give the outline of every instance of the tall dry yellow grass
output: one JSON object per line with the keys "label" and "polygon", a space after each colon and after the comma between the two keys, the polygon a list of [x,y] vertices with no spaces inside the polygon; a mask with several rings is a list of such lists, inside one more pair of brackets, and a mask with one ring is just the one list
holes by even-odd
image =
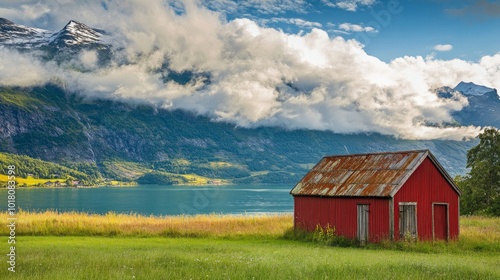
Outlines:
{"label": "tall dry yellow grass", "polygon": [[[154,216],[146,216],[135,214],[126,214],[108,213],[104,215],[69,212],[61,213],[53,211],[39,212],[20,211],[16,216],[17,220],[16,235],[62,235],[105,236],[178,236],[205,237],[205,236],[222,237],[254,236],[261,237],[277,237],[282,235],[285,231],[293,226],[292,214],[251,215],[219,215],[171,216],[160,217]],[[7,221],[8,215],[3,211],[0,215],[0,233],[4,235],[8,234]]]}
{"label": "tall dry yellow grass", "polygon": [[500,217],[494,217],[472,216],[462,216],[460,219],[460,238],[464,238],[474,240],[480,240],[497,243],[498,245],[500,242]]}
{"label": "tall dry yellow grass", "polygon": [[[54,211],[37,212],[21,211],[16,215],[17,219],[16,235],[65,235],[88,236],[161,236],[220,237],[282,237],[285,232],[293,227],[293,218],[291,214],[247,215],[224,215],[166,216],[162,217],[154,216],[145,216],[137,214],[119,214],[111,212],[104,215],[73,212],[67,212],[61,213]],[[460,241],[482,241],[494,244],[500,244],[500,217],[462,216],[460,220]],[[7,220],[8,216],[7,212],[0,212],[0,233],[4,236],[8,234]]]}

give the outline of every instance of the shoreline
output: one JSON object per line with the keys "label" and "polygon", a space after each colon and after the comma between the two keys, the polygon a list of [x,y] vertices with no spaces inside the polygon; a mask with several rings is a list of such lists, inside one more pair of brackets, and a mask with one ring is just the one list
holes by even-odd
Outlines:
{"label": "shoreline", "polygon": [[[220,184],[173,184],[169,185],[155,184],[139,184],[134,182],[130,184],[114,184],[116,185],[110,184],[105,185],[85,186],[43,186],[31,185],[33,186],[16,185],[16,189],[87,189],[98,188],[111,187],[122,188],[133,187],[144,186],[155,185],[168,186],[191,187],[222,187],[234,185],[248,185],[246,184],[236,184],[231,182]],[[251,185],[276,185],[274,184],[265,184],[260,183],[256,184]],[[7,189],[6,185],[0,186],[0,190],[3,189]]]}

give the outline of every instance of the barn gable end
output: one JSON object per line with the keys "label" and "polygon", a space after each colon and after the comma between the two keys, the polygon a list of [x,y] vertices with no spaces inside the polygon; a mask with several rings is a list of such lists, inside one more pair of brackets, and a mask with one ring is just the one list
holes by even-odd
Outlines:
{"label": "barn gable end", "polygon": [[[459,234],[459,200],[460,190],[453,184],[449,183],[449,178],[439,170],[434,161],[430,157],[425,159],[415,172],[393,197],[394,209],[399,210],[400,205],[406,203],[415,203],[416,214],[417,235],[419,239],[429,240],[436,239],[456,239]],[[446,231],[445,236],[436,237],[434,233],[437,224],[435,211],[441,206],[444,207],[446,217],[441,217],[447,219],[442,223],[446,223]],[[394,236],[396,240],[401,237],[400,226],[400,211],[395,211],[394,216]]]}

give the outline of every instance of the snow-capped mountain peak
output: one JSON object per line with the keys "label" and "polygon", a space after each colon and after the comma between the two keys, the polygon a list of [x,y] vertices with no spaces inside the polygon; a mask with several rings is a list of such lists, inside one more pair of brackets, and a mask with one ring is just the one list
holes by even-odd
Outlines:
{"label": "snow-capped mountain peak", "polygon": [[459,91],[463,94],[467,96],[481,96],[487,93],[494,91],[494,90],[495,89],[484,86],[475,84],[471,82],[460,82],[454,89],[454,90]]}
{"label": "snow-capped mountain peak", "polygon": [[80,45],[96,43],[100,41],[102,34],[96,30],[91,28],[84,24],[73,20],[71,20],[62,30],[58,32],[53,34],[50,38],[50,43],[58,46],[67,45],[65,46],[74,45]]}
{"label": "snow-capped mountain peak", "polygon": [[468,105],[461,110],[453,113],[453,116],[457,122],[463,125],[487,126],[500,127],[500,100],[496,90],[485,86],[475,84],[471,82],[461,82],[453,89],[456,91],[460,91],[462,95],[466,97],[468,101]]}

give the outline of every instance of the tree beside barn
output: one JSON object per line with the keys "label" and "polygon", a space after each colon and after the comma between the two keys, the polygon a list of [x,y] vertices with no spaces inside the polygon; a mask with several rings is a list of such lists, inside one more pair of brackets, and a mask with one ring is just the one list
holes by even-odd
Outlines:
{"label": "tree beside barn", "polygon": [[462,214],[482,214],[500,216],[500,131],[494,128],[487,129],[477,137],[481,140],[478,145],[469,150],[467,154],[467,167],[471,169],[465,177],[457,177],[456,180],[463,191],[462,203],[461,206]]}

